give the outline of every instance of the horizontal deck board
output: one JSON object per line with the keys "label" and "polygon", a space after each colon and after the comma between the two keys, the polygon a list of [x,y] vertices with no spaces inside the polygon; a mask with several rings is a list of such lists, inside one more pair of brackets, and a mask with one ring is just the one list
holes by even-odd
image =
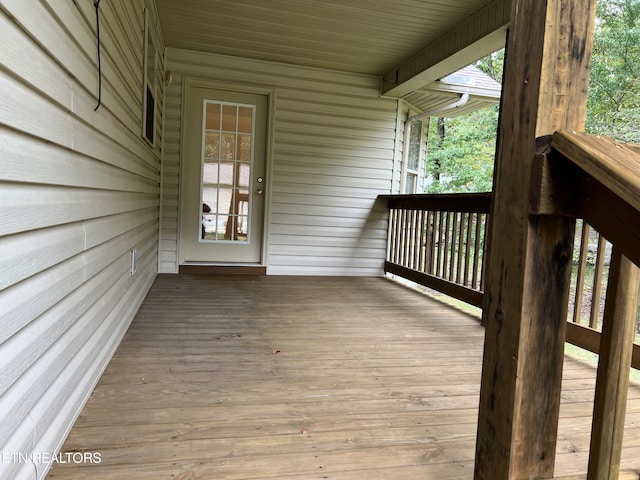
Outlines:
{"label": "horizontal deck board", "polygon": [[[476,318],[436,300],[382,278],[160,275],[62,449],[101,452],[101,464],[56,464],[49,479],[183,478],[248,479],[408,479],[419,478],[472,479],[484,331]],[[596,370],[567,356],[565,363],[556,471],[560,475],[581,475],[586,469]],[[640,454],[640,387],[630,389],[623,468],[636,468]]]}

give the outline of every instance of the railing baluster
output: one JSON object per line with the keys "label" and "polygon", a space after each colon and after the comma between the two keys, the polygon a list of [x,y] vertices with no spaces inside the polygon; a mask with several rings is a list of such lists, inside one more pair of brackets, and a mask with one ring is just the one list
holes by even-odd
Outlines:
{"label": "railing baluster", "polygon": [[631,367],[637,315],[638,295],[640,284],[640,272],[636,266],[614,248],[612,253],[609,282],[607,289],[599,358],[594,405],[593,423],[588,472],[587,479],[617,478],[619,471],[624,429],[630,368]]}
{"label": "railing baluster", "polygon": [[415,265],[416,247],[416,237],[415,239],[417,224],[417,211],[412,209],[411,214],[411,219],[409,227],[409,236],[410,240],[409,245],[409,256],[407,264],[408,267],[413,269]]}
{"label": "railing baluster", "polygon": [[457,242],[458,234],[457,236],[458,227],[459,223],[458,212],[452,212],[452,226],[451,230],[450,251],[450,257],[448,277],[449,281],[455,282],[455,274],[457,259],[458,247]]}
{"label": "railing baluster", "polygon": [[388,250],[387,257],[390,262],[397,263],[396,252],[397,230],[397,209],[390,209],[390,230],[388,242]]}
{"label": "railing baluster", "polygon": [[574,323],[581,324],[582,320],[582,310],[585,278],[589,240],[590,227],[586,222],[582,221],[582,226],[580,250],[577,273],[575,293],[574,298],[573,321]]}
{"label": "railing baluster", "polygon": [[418,227],[418,223],[419,211],[413,210],[411,229],[411,251],[410,268],[416,269],[417,260],[418,254],[418,245],[419,243],[417,237],[419,228]]}
{"label": "railing baluster", "polygon": [[464,284],[463,274],[463,270],[464,258],[466,254],[465,239],[465,226],[466,222],[467,214],[463,212],[460,213],[458,244],[458,255],[456,277],[456,283],[460,284]]}
{"label": "railing baluster", "polygon": [[463,242],[461,238],[463,227],[463,213],[459,212],[454,214],[457,219],[457,226],[455,231],[456,239],[454,243],[456,248],[456,252],[455,269],[452,274],[452,280],[456,283],[460,283],[460,264],[463,252]]}
{"label": "railing baluster", "polygon": [[481,281],[479,283],[479,277],[481,280],[482,271],[478,271],[482,268],[482,263],[480,263],[481,255],[480,249],[481,245],[482,225],[484,216],[478,213],[476,217],[475,234],[475,240],[474,247],[475,251],[473,261],[472,288],[478,288]]}
{"label": "railing baluster", "polygon": [[448,270],[448,281],[454,281],[454,275],[456,259],[457,247],[456,242],[457,238],[458,216],[458,212],[451,212],[452,219],[452,223],[450,231],[450,245],[449,249],[450,255]]}
{"label": "railing baluster", "polygon": [[407,231],[407,253],[405,261],[405,266],[411,268],[413,257],[413,242],[414,238],[413,234],[415,219],[415,210],[411,210],[408,212]]}
{"label": "railing baluster", "polygon": [[488,214],[483,215],[483,220],[481,229],[480,244],[479,250],[481,254],[481,257],[479,263],[480,264],[479,268],[480,272],[479,289],[484,291],[485,268],[486,266],[486,251],[487,245],[485,241],[488,221]]}
{"label": "railing baluster", "polygon": [[463,284],[463,273],[464,257],[466,253],[465,244],[465,229],[466,215],[464,212],[460,212],[459,215],[458,241],[458,256],[456,266],[456,280],[455,280],[457,284]]}
{"label": "railing baluster", "polygon": [[447,278],[449,270],[450,237],[451,223],[451,212],[446,212],[445,230],[444,234],[443,257],[443,268],[441,274],[442,278]]}
{"label": "railing baluster", "polygon": [[473,255],[471,244],[472,244],[472,226],[474,215],[473,213],[467,213],[466,232],[466,249],[463,281],[463,285],[468,286],[469,284],[469,271],[472,254]]}
{"label": "railing baluster", "polygon": [[396,253],[397,235],[397,209],[392,209],[390,212],[391,225],[390,228],[390,233],[388,252],[388,258],[390,262],[397,263]]}
{"label": "railing baluster", "polygon": [[405,266],[406,252],[406,220],[407,212],[404,208],[401,212],[401,219],[400,223],[401,227],[400,234],[401,232],[400,239],[400,248],[399,263]]}
{"label": "railing baluster", "polygon": [[403,228],[402,223],[402,210],[398,209],[396,212],[397,226],[397,230],[396,234],[397,234],[395,253],[395,259],[396,263],[401,263],[401,250],[402,228]]}
{"label": "railing baluster", "polygon": [[422,233],[423,211],[419,210],[421,211],[416,211],[416,217],[414,237],[414,261],[413,268],[416,270],[420,270],[420,266],[422,255],[421,251],[423,243],[421,237]]}
{"label": "railing baluster", "polygon": [[424,265],[426,253],[426,231],[425,224],[427,217],[427,212],[420,210],[420,219],[418,236],[418,240],[419,252],[417,265],[416,269],[419,271],[424,272]]}
{"label": "railing baluster", "polygon": [[406,213],[405,228],[405,240],[404,261],[403,265],[410,268],[411,264],[412,254],[412,233],[413,211],[408,209]]}
{"label": "railing baluster", "polygon": [[437,213],[430,211],[428,216],[429,218],[428,229],[428,233],[427,264],[425,269],[426,273],[433,274],[434,272],[434,259],[436,244],[436,219]]}
{"label": "railing baluster", "polygon": [[436,234],[436,267],[434,273],[435,276],[440,276],[442,250],[443,238],[442,234],[443,230],[444,216],[443,212],[438,212],[438,224]]}
{"label": "railing baluster", "polygon": [[602,278],[604,266],[606,244],[606,240],[598,233],[598,243],[595,268],[594,272],[592,296],[591,313],[589,323],[590,328],[598,328],[598,321],[600,317],[600,308],[602,293]]}

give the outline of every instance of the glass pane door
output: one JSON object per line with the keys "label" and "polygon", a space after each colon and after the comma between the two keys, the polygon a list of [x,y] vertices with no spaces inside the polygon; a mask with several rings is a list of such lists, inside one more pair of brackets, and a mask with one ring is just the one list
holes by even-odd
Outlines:
{"label": "glass pane door", "polygon": [[221,242],[250,243],[251,198],[250,193],[251,169],[253,164],[255,111],[254,105],[204,100],[203,112],[201,194],[202,220],[200,242]]}

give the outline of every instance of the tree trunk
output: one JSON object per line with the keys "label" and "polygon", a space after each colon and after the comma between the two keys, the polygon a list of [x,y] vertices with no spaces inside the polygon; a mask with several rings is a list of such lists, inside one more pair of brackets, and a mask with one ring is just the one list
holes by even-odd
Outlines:
{"label": "tree trunk", "polygon": [[[445,121],[444,117],[438,117],[437,121],[438,143],[438,147],[441,148],[444,142],[445,138]],[[434,161],[435,168],[434,169],[434,180],[438,183],[440,180],[441,160],[439,158],[435,158]]]}

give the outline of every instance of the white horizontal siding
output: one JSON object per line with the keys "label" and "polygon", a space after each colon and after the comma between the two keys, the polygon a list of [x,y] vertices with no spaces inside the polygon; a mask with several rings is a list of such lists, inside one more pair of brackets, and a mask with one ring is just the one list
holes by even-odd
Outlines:
{"label": "white horizontal siding", "polygon": [[[95,12],[94,1],[62,2],[55,0],[3,0],[0,12],[0,190],[0,440],[2,452],[28,453],[56,453],[118,344],[157,272],[160,164],[162,139],[162,94],[158,97],[156,145],[152,148],[141,138],[144,5],[152,7],[151,0],[101,2],[102,104],[96,112],[98,87]],[[0,463],[0,479],[45,478],[47,464]],[[130,275],[130,249],[138,251],[137,273]],[[163,42],[158,35],[155,42],[161,51]]]}
{"label": "white horizontal siding", "polygon": [[387,213],[376,202],[377,195],[391,193],[396,143],[397,101],[379,97],[379,79],[374,77],[174,49],[169,49],[167,63],[174,76],[174,84],[166,89],[165,145],[161,252],[160,271],[177,272],[179,173],[182,80],[186,77],[206,78],[214,82],[276,89],[275,119],[270,176],[267,180],[269,197],[266,271],[272,274],[380,275],[386,251]]}

